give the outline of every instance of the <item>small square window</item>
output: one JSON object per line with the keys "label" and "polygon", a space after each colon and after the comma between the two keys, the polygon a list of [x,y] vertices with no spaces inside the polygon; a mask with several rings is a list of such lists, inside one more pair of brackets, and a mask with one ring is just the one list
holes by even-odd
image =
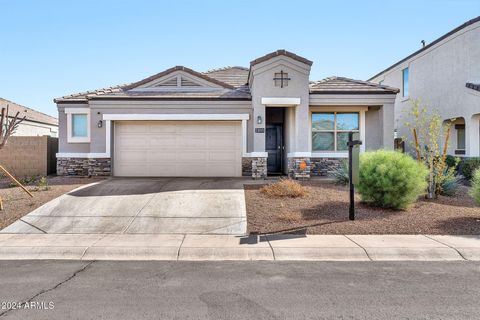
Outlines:
{"label": "small square window", "polygon": [[87,118],[87,114],[72,114],[72,137],[87,137],[88,135],[88,127],[87,129],[88,123]]}

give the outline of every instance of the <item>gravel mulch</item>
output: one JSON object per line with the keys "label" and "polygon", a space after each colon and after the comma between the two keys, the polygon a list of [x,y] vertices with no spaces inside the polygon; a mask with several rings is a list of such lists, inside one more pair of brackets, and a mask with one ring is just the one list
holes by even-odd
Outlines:
{"label": "gravel mulch", "polygon": [[51,176],[53,177],[47,177],[49,188],[48,190],[38,190],[34,182],[27,186],[27,189],[35,196],[32,198],[19,187],[11,187],[11,181],[5,178],[0,179],[0,196],[3,200],[4,210],[0,212],[0,229],[4,228],[25,215],[49,201],[80,186],[102,180],[99,178],[87,178]]}
{"label": "gravel mulch", "polygon": [[327,234],[452,234],[463,235],[480,234],[480,208],[475,206],[473,201],[468,194],[469,187],[462,186],[455,197],[447,197],[441,196],[435,200],[421,199],[409,209],[402,211],[374,208],[360,202],[360,198],[356,194],[356,221],[348,221],[348,201],[349,197],[348,188],[330,183],[310,181],[302,183],[308,188],[308,195],[302,198],[271,198],[260,192],[261,185],[245,185],[245,190],[247,211],[248,233],[286,233]]}

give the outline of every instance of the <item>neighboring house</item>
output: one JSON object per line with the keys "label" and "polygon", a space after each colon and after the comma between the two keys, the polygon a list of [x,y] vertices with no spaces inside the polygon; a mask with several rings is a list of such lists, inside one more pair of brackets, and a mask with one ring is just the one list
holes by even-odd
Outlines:
{"label": "neighboring house", "polygon": [[2,98],[0,98],[0,109],[3,108],[9,107],[9,117],[12,118],[19,112],[19,118],[27,117],[24,121],[22,121],[13,135],[14,136],[45,136],[58,137],[58,119],[32,109]]}
{"label": "neighboring house", "polygon": [[398,137],[404,137],[411,138],[411,134],[405,124],[408,120],[408,111],[413,100],[418,99],[432,109],[436,109],[444,121],[456,120],[452,123],[448,153],[454,155],[472,157],[480,157],[480,29],[480,16],[467,22],[374,76],[368,80],[381,84],[402,88],[395,102],[395,127],[398,132]]}
{"label": "neighboring house", "polygon": [[133,176],[251,176],[255,178],[278,174],[287,174],[294,177],[309,177],[313,175],[327,175],[347,157],[347,138],[349,130],[359,132],[363,144],[360,150],[393,149],[394,102],[398,89],[368,82],[339,77],[332,77],[311,83],[309,76],[312,61],[284,50],[279,50],[252,61],[249,68],[231,67],[201,73],[184,67],[174,67],[135,83],[66,96],[55,99],[58,107],[60,127],[57,174]]}

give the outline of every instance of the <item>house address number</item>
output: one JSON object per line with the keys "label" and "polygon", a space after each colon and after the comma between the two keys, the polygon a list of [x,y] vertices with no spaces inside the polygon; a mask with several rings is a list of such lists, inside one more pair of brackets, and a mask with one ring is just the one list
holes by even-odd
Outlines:
{"label": "house address number", "polygon": [[255,128],[255,133],[264,133],[265,132],[265,128]]}

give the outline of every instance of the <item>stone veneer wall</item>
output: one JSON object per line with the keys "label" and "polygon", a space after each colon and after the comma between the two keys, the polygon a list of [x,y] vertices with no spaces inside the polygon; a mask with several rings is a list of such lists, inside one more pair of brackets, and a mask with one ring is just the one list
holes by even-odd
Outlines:
{"label": "stone veneer wall", "polygon": [[242,176],[251,177],[252,175],[252,158],[248,157],[243,157],[242,160]]}
{"label": "stone veneer wall", "polygon": [[343,158],[311,158],[311,172],[312,176],[332,177],[334,172],[342,166],[342,162],[348,160]]}
{"label": "stone veneer wall", "polygon": [[267,158],[265,157],[259,157],[255,158],[252,158],[252,178],[256,179],[260,178],[261,179],[265,179],[267,176]]}
{"label": "stone veneer wall", "polygon": [[[293,158],[288,158],[288,176],[295,179],[309,179],[310,177],[311,169],[311,165],[310,158],[295,158],[291,157]],[[302,162],[305,162],[306,166],[303,170],[300,166]]]}
{"label": "stone veneer wall", "polygon": [[57,158],[57,175],[87,176],[107,176],[111,175],[111,158],[99,158],[95,159],[87,158]]}

